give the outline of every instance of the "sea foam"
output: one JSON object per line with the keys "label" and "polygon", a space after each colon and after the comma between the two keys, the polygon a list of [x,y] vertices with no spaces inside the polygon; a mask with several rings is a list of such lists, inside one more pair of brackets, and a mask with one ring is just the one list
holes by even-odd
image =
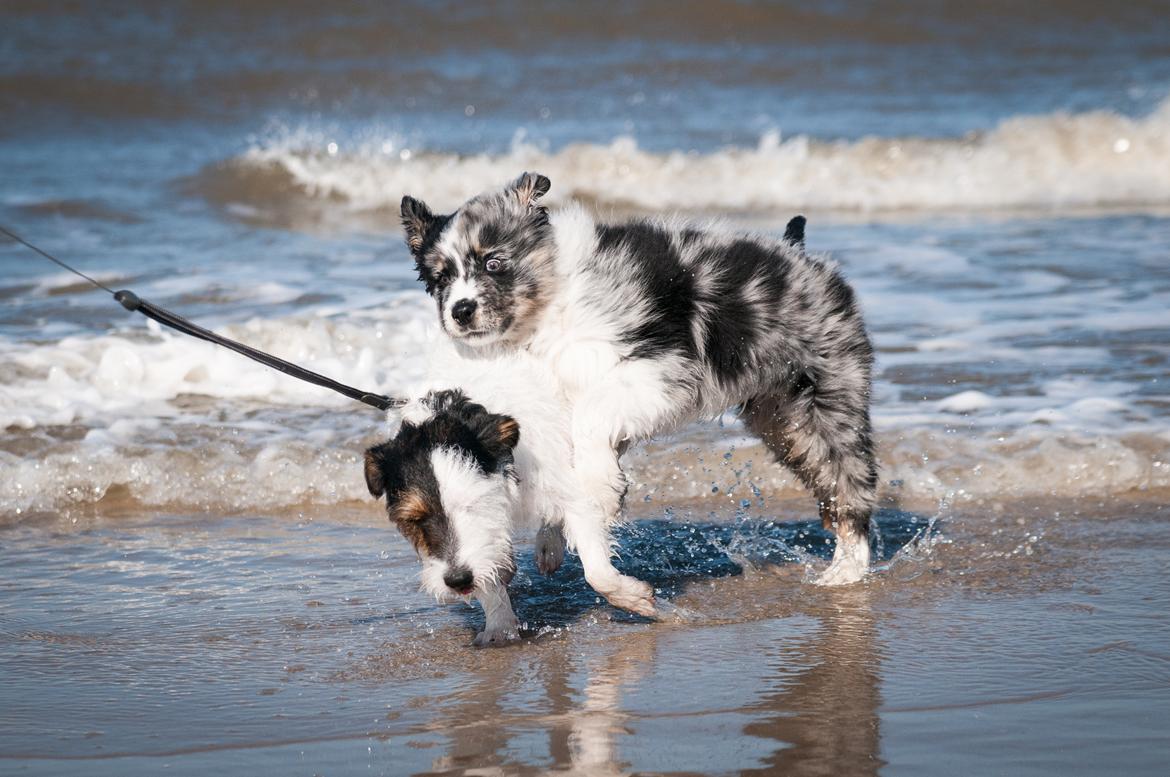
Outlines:
{"label": "sea foam", "polygon": [[726,148],[707,153],[679,151],[656,153],[641,149],[633,138],[621,137],[606,145],[578,143],[550,152],[520,141],[504,154],[459,155],[370,144],[355,149],[296,133],[284,140],[258,146],[205,170],[195,186],[230,209],[252,214],[300,200],[358,213],[394,209],[404,191],[422,196],[437,207],[448,210],[478,192],[501,184],[526,169],[537,169],[553,179],[552,203],[572,198],[616,206],[655,210],[749,210],[811,208],[856,211],[1152,206],[1170,204],[1170,105],[1167,99],[1146,117],[1133,118],[1106,111],[1017,116],[987,131],[950,139],[870,137],[855,141],[827,141],[767,132],[755,148]]}
{"label": "sea foam", "polygon": [[[381,415],[364,406],[258,365],[234,353],[152,327],[37,344],[0,340],[0,422],[7,430],[0,451],[0,512],[15,517],[30,511],[70,509],[110,503],[225,511],[284,510],[306,505],[340,505],[367,499],[360,463],[361,450],[387,433]],[[1046,496],[1101,496],[1170,487],[1170,436],[1155,418],[1140,414],[1125,383],[1066,379],[1050,381],[1031,393],[1005,396],[969,389],[929,402],[901,395],[896,385],[879,376],[875,392],[875,418],[884,494],[909,501],[965,501]],[[430,301],[418,291],[401,293],[377,308],[330,316],[307,313],[222,327],[220,331],[356,386],[395,394],[423,378],[434,316]],[[630,455],[631,500],[749,500],[756,489],[769,498],[800,495],[803,489],[740,424],[732,411],[723,420],[724,429],[705,423]],[[897,362],[893,353],[878,356],[881,361]]]}

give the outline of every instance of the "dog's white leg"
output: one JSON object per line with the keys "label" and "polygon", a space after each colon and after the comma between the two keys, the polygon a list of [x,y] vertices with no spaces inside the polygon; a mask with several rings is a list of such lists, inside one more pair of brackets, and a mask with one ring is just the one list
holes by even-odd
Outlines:
{"label": "dog's white leg", "polygon": [[560,523],[543,523],[537,533],[534,552],[535,562],[539,572],[544,575],[550,575],[556,572],[563,562],[566,542],[563,528]]}
{"label": "dog's white leg", "polygon": [[574,455],[573,466],[584,494],[599,507],[608,522],[619,517],[623,498],[627,488],[627,482],[620,465],[618,453],[608,434],[599,433],[598,427],[588,421],[589,413],[575,414],[574,423],[573,448]]}
{"label": "dog's white leg", "polygon": [[818,577],[816,581],[819,585],[835,586],[856,583],[863,579],[868,572],[870,560],[870,549],[869,538],[857,532],[839,530],[833,557],[829,565]]}
{"label": "dog's white leg", "polygon": [[485,611],[485,630],[476,635],[473,644],[479,647],[504,645],[519,638],[519,623],[512,609],[506,586],[499,582],[487,583],[477,587],[475,595]]}
{"label": "dog's white leg", "polygon": [[631,441],[647,438],[661,431],[676,411],[678,400],[670,386],[677,388],[678,381],[669,381],[654,363],[615,368],[606,375],[603,383],[593,386],[577,399],[572,418],[573,465],[585,494],[599,505],[609,520],[618,515],[627,487],[627,481],[619,463],[620,454]]}
{"label": "dog's white leg", "polygon": [[591,509],[570,510],[566,517],[565,527],[569,541],[579,555],[587,582],[614,606],[648,617],[654,617],[656,613],[652,586],[633,577],[621,574],[612,564],[610,544],[604,516]]}

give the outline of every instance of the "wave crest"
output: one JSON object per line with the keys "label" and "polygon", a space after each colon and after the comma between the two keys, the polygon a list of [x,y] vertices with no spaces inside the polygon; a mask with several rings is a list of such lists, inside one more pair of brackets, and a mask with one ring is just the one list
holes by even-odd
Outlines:
{"label": "wave crest", "polygon": [[194,182],[195,191],[246,218],[280,218],[280,213],[306,207],[355,213],[395,210],[403,192],[422,196],[438,208],[450,209],[479,191],[502,184],[524,169],[537,169],[553,179],[551,201],[577,199],[623,208],[738,211],[812,209],[859,211],[1148,206],[1170,204],[1170,114],[1169,99],[1147,117],[1135,119],[1105,111],[1014,117],[985,132],[958,139],[882,138],[829,142],[799,136],[783,140],[778,133],[765,134],[755,148],[726,148],[709,153],[644,151],[630,138],[620,138],[607,145],[580,143],[551,153],[519,141],[504,155],[459,155],[398,148],[391,143],[348,150],[335,144],[293,139],[259,147],[207,169]]}

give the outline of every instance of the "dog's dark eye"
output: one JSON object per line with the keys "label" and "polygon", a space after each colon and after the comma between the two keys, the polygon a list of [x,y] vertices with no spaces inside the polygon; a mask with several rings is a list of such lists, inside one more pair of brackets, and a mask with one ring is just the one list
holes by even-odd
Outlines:
{"label": "dog's dark eye", "polygon": [[503,267],[503,263],[500,259],[494,258],[486,260],[485,266],[485,270],[490,273],[494,273],[500,271]]}

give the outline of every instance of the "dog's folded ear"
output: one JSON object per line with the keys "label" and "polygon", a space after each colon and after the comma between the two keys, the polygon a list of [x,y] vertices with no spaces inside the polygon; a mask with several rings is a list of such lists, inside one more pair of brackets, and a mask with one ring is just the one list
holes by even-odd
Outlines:
{"label": "dog's folded ear", "polygon": [[520,429],[518,422],[510,416],[485,412],[475,419],[473,427],[477,437],[486,450],[497,462],[497,468],[508,468],[513,462],[513,451],[519,441]]}
{"label": "dog's folded ear", "polygon": [[524,172],[511,185],[510,189],[514,192],[522,206],[534,206],[537,200],[548,192],[551,187],[551,182],[547,177],[538,173]]}
{"label": "dog's folded ear", "polygon": [[518,422],[510,416],[500,415],[494,416],[494,429],[496,437],[499,443],[505,446],[509,449],[514,449],[518,443],[519,439],[520,430]]}
{"label": "dog's folded ear", "polygon": [[489,448],[497,460],[497,469],[515,482],[519,482],[514,467],[514,450],[519,440],[520,431],[518,422],[510,416],[502,415],[491,415],[490,424],[486,433]]}
{"label": "dog's folded ear", "polygon": [[405,234],[407,244],[413,254],[417,256],[424,243],[427,234],[436,217],[425,203],[407,195],[402,198],[400,209],[402,223]]}
{"label": "dog's folded ear", "polygon": [[364,458],[364,472],[368,490],[373,497],[380,498],[385,494],[386,486],[384,479],[384,466],[388,444],[374,446],[366,450]]}

